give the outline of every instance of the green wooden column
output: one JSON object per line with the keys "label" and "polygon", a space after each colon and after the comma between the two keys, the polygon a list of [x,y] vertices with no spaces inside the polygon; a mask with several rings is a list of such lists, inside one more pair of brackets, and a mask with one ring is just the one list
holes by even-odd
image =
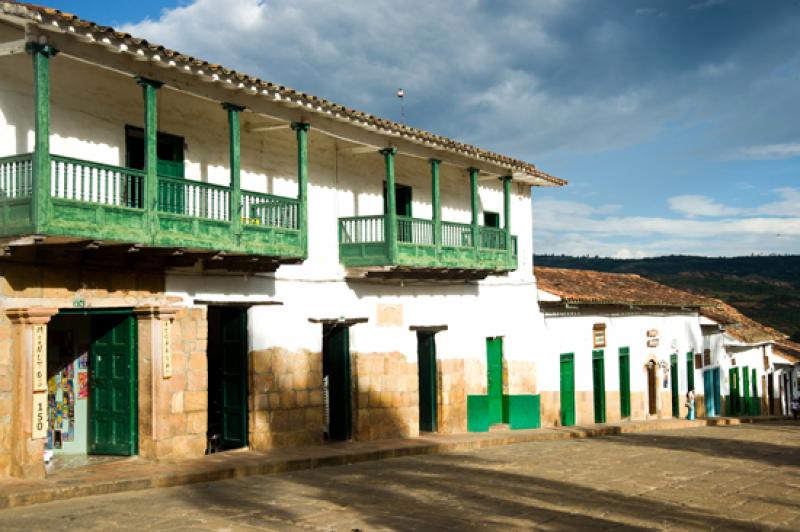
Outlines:
{"label": "green wooden column", "polygon": [[243,107],[228,103],[223,103],[222,106],[228,113],[229,139],[230,177],[230,204],[229,208],[231,227],[232,232],[238,243],[242,233],[241,190],[240,178],[241,170],[241,163],[240,156],[241,152],[240,143],[240,113],[245,109]]}
{"label": "green wooden column", "polygon": [[503,184],[504,216],[504,229],[505,249],[509,259],[513,254],[512,250],[511,227],[511,190],[512,176],[505,176],[501,178]]}
{"label": "green wooden column", "polygon": [[51,169],[49,139],[50,131],[50,103],[49,58],[56,54],[57,50],[49,46],[35,43],[27,43],[26,50],[32,57],[34,81],[34,102],[35,106],[34,129],[35,136],[33,157],[32,182],[31,221],[37,231],[43,231],[50,218],[51,207],[50,196],[50,183]]}
{"label": "green wooden column", "polygon": [[397,263],[397,223],[396,200],[396,191],[394,159],[397,152],[396,148],[387,148],[379,151],[385,158],[386,177],[387,211],[385,215],[384,222],[385,243],[387,247],[387,252],[389,263],[393,265]]}
{"label": "green wooden column", "polygon": [[303,255],[306,259],[308,255],[308,224],[307,217],[308,171],[308,132],[311,124],[306,123],[292,123],[291,127],[296,131],[297,143],[297,168],[298,190],[297,198],[299,203],[298,210],[298,226],[301,232],[301,236],[303,244]]}
{"label": "green wooden column", "polygon": [[478,180],[479,170],[473,167],[469,167],[471,207],[471,218],[472,232],[473,246],[476,252],[476,257],[479,247],[479,238],[478,209]]}
{"label": "green wooden column", "polygon": [[432,210],[433,232],[433,242],[437,249],[437,257],[438,255],[438,248],[440,248],[442,239],[441,226],[441,209],[440,186],[440,168],[441,160],[430,159],[431,171],[432,193]]}
{"label": "green wooden column", "polygon": [[143,206],[145,210],[151,238],[155,238],[158,223],[157,214],[158,205],[157,144],[157,91],[163,83],[137,76],[136,81],[142,87],[144,106],[144,164],[145,178],[143,194]]}

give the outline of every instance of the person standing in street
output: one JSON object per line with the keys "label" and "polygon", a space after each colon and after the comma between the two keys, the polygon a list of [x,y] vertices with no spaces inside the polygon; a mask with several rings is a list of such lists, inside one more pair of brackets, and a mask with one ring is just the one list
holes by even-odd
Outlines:
{"label": "person standing in street", "polygon": [[694,390],[690,389],[687,393],[686,398],[686,406],[688,407],[688,411],[687,420],[695,420],[695,395]]}

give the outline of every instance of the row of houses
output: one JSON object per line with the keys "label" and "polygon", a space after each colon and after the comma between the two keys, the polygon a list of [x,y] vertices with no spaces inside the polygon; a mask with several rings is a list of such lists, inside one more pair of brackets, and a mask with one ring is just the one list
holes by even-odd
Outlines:
{"label": "row of houses", "polygon": [[0,4],[0,478],[45,476],[45,458],[85,464],[95,455],[171,460],[242,447],[258,450],[328,441],[412,437],[426,431],[461,432],[684,415],[680,396],[689,385],[697,390],[706,415],[781,412],[797,382],[787,379],[796,350],[783,336],[760,327],[719,302],[709,304],[638,278],[533,268],[531,188],[567,184],[529,163],[364,113],[180,53],[52,9],[13,2]]}

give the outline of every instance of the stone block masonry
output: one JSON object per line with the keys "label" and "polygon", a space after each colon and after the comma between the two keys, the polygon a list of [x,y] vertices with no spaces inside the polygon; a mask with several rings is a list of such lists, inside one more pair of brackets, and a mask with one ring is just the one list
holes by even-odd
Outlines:
{"label": "stone block masonry", "polygon": [[353,424],[355,440],[367,440],[417,436],[419,432],[418,368],[416,362],[409,362],[404,355],[398,352],[390,353],[357,353],[353,354],[354,378],[354,415]]}
{"label": "stone block masonry", "polygon": [[271,448],[322,443],[324,434],[322,372],[322,354],[303,350],[295,352],[278,347],[251,352],[249,356],[250,391],[248,404],[249,410],[249,448],[255,450],[266,450]]}

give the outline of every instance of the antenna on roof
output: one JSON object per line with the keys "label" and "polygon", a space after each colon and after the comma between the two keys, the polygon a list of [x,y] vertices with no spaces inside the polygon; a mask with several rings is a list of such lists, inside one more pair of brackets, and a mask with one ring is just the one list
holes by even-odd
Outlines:
{"label": "antenna on roof", "polygon": [[405,119],[404,103],[404,99],[405,93],[404,89],[400,88],[399,88],[396,93],[397,97],[400,99],[401,115],[401,123],[405,124],[406,118]]}

